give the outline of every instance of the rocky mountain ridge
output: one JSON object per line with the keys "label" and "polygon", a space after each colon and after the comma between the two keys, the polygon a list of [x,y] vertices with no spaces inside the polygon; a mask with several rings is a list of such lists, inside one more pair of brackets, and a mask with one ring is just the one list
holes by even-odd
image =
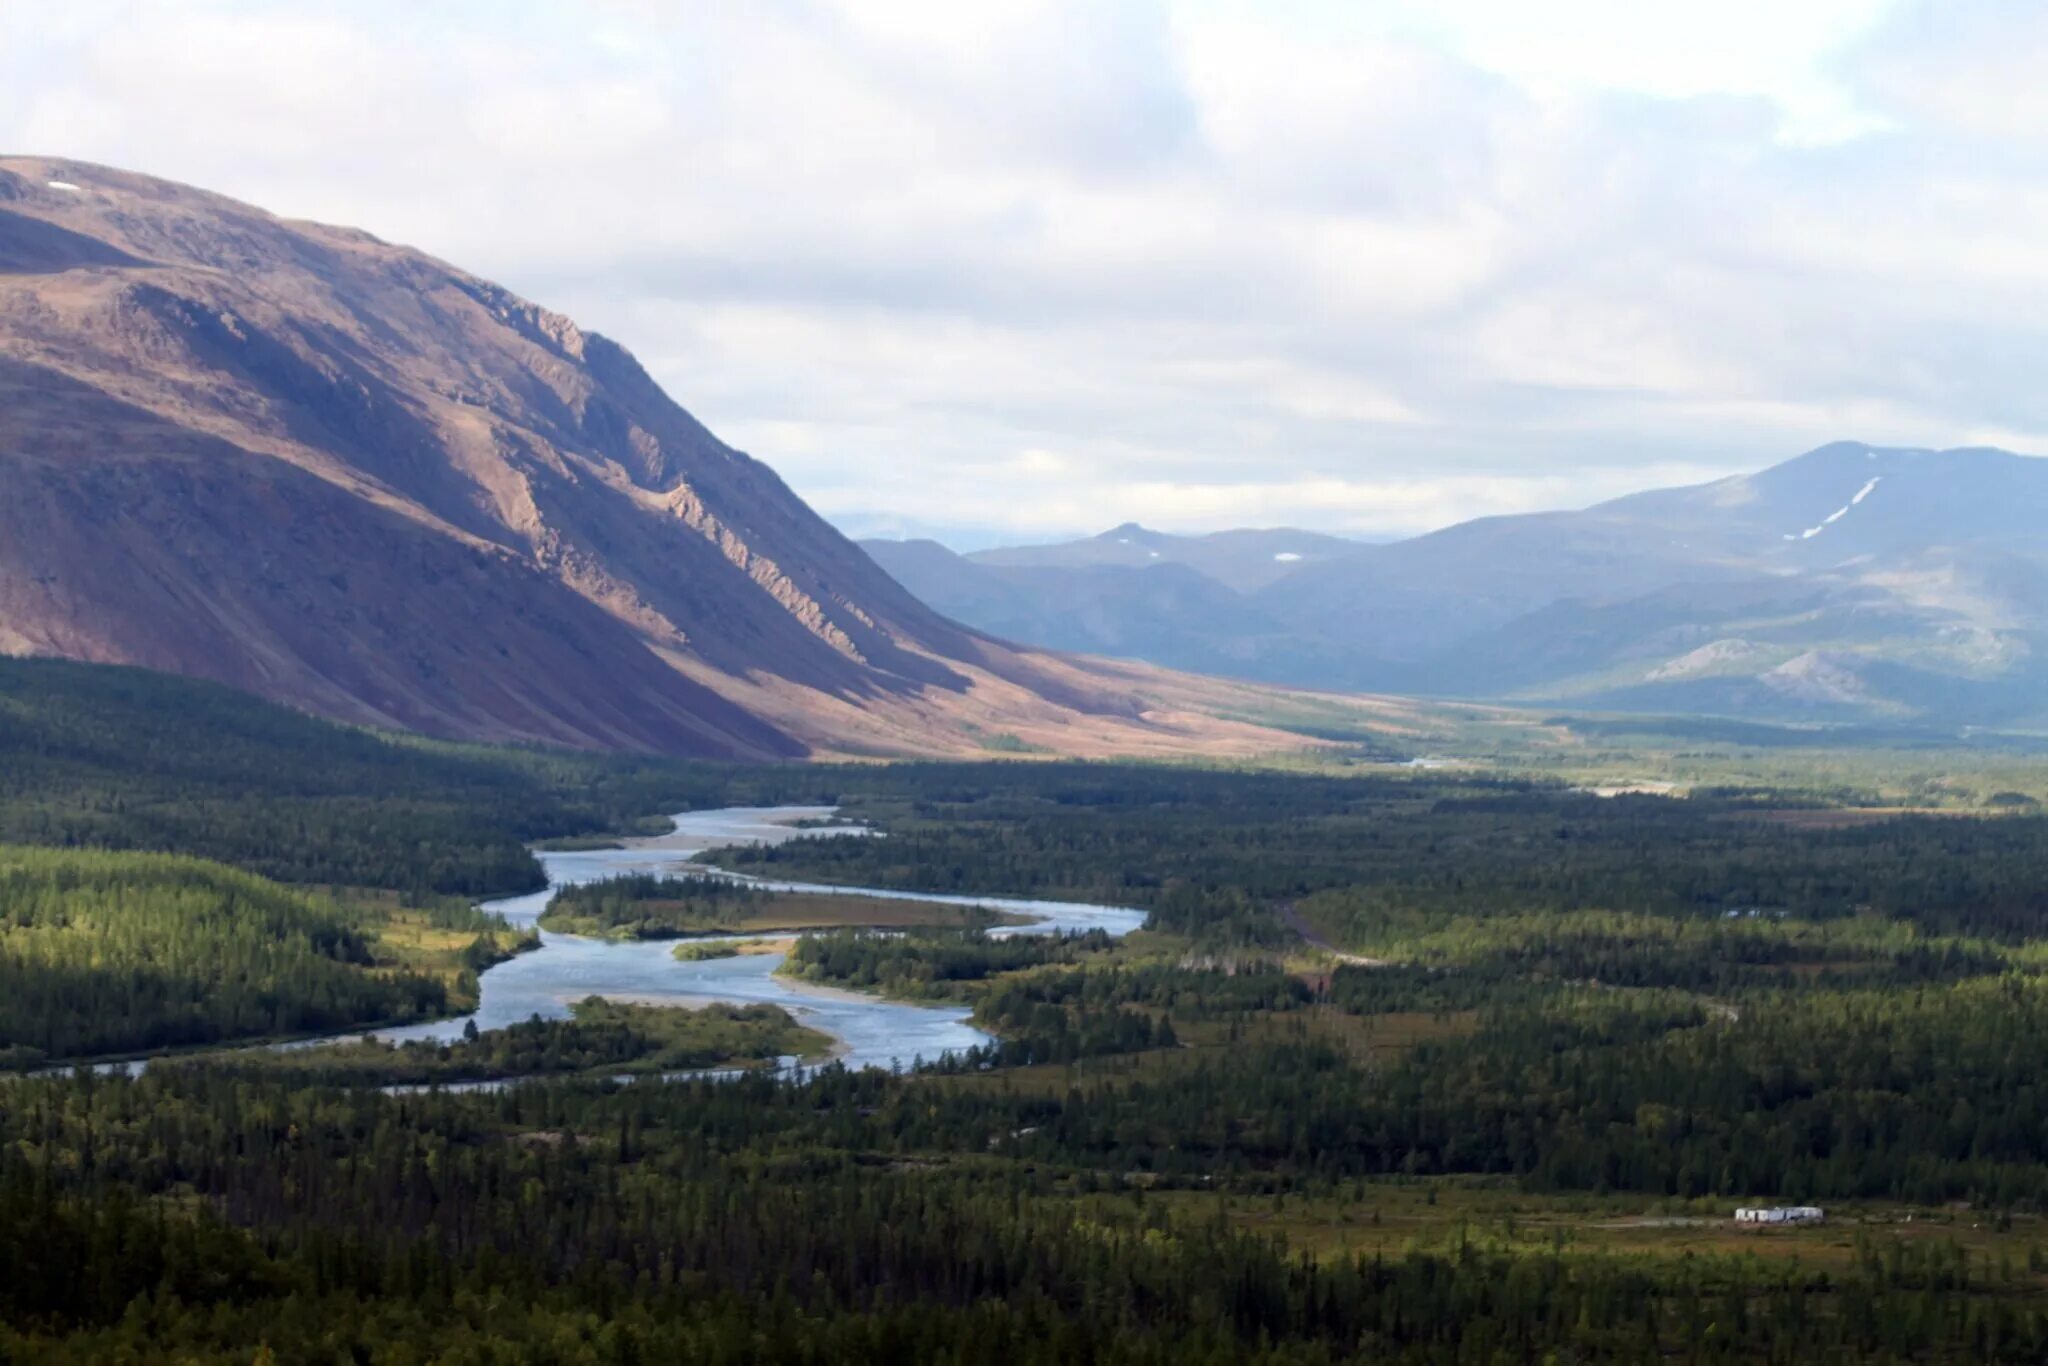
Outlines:
{"label": "rocky mountain ridge", "polygon": [[460,269],[354,229],[290,221],[217,195],[126,172],[50,158],[0,158],[0,652],[133,664],[208,677],[340,719],[466,738],[533,741],[758,759],[816,754],[977,753],[990,741],[1070,753],[1252,752],[1292,741],[1216,714],[1241,709],[1241,689],[1013,645],[943,618],[880,571],[759,462],[725,445],[667,396],[622,346]]}

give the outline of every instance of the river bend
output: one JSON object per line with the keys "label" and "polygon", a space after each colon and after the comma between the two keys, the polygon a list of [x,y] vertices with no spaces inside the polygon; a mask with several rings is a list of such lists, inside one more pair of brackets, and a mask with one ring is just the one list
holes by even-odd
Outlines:
{"label": "river bend", "polygon": [[[840,1041],[840,1058],[849,1066],[904,1067],[990,1042],[990,1037],[970,1024],[965,1007],[909,1005],[858,993],[820,988],[774,975],[786,957],[781,952],[684,963],[673,958],[674,940],[613,941],[542,931],[540,947],[497,965],[481,974],[479,1007],[473,1015],[378,1031],[383,1040],[456,1040],[472,1019],[480,1030],[501,1029],[532,1017],[565,1018],[571,1004],[591,995],[656,1004],[771,1003]],[[550,883],[546,890],[485,903],[481,907],[523,928],[535,924],[558,888],[632,874],[675,874],[712,871],[697,861],[709,849],[869,831],[855,825],[806,830],[798,824],[832,817],[833,807],[723,808],[678,814],[670,835],[626,842],[621,849],[537,853]],[[1031,917],[1030,923],[994,928],[993,935],[1081,932],[1099,928],[1118,937],[1141,925],[1145,912],[1126,908],[1003,897],[947,895],[757,879],[721,873],[765,888],[980,906]]]}

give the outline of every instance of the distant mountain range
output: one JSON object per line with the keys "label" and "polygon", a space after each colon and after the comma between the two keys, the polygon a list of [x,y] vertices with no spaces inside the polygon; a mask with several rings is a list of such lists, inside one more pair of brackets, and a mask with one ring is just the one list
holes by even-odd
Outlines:
{"label": "distant mountain range", "polygon": [[1407,541],[1367,545],[1291,531],[1249,531],[1180,539],[1128,525],[1082,543],[955,555],[932,543],[865,542],[875,560],[941,612],[1009,638],[1287,684],[1608,709],[1727,714],[1777,720],[1905,721],[2022,727],[2048,725],[2048,461],[1995,450],[1894,449],[1839,442],[1751,476],[1630,496],[1580,511],[1480,519]]}
{"label": "distant mountain range", "polygon": [[2028,727],[2048,725],[2048,462],[1992,451],[1829,446],[1754,476],[1630,497],[1578,512],[1485,519],[1399,543],[1366,544],[1294,529],[1172,537],[1129,524],[1087,541],[956,555],[933,542],[848,542],[760,463],[727,446],[677,406],[618,344],[454,267],[355,230],[288,221],[203,191],[72,161],[0,158],[0,653],[60,656],[206,676],[322,715],[437,734],[759,759],[810,754],[1248,753],[1291,743],[1264,724],[1313,713],[1320,734],[1414,727],[1415,709],[1384,701],[1289,697],[1264,685],[1752,717]]}
{"label": "distant mountain range", "polygon": [[970,557],[987,567],[1084,569],[1103,567],[1148,568],[1166,565],[1183,566],[1238,593],[1256,592],[1305,566],[1328,562],[1357,550],[1362,542],[1301,530],[1234,530],[1196,536],[1179,536],[1152,531],[1131,522],[1091,539],[1051,545],[990,549]]}
{"label": "distant mountain range", "polygon": [[670,399],[623,347],[462,270],[357,230],[288,221],[217,195],[125,172],[49,158],[0,158],[0,653],[65,657],[203,676],[337,719],[444,735],[757,759],[815,754],[1246,753],[1301,743],[1250,722],[1268,703],[1247,689],[1137,665],[1061,657],[956,624],[921,603],[798,499],[768,467],[725,445]]}

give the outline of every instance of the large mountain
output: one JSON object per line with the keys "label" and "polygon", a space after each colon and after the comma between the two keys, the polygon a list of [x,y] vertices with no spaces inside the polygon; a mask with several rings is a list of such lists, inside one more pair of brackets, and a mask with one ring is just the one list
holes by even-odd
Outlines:
{"label": "large mountain", "polygon": [[666,396],[622,347],[481,279],[359,231],[284,220],[216,195],[106,168],[38,158],[0,158],[0,652],[126,663],[205,676],[341,719],[450,735],[755,758],[817,753],[963,753],[1022,744],[1073,753],[1271,749],[1282,737],[1214,714],[1254,711],[1241,691],[1138,666],[1059,658],[958,626],[919,602],[810,510],[764,465],[726,446]]}
{"label": "large mountain", "polygon": [[[1952,724],[2040,725],[2048,716],[2048,461],[1989,450],[1887,449],[1841,442],[1751,476],[1631,496],[1581,511],[1483,519],[1403,542],[1356,546],[1235,592],[1219,577],[1163,595],[1143,590],[1163,569],[1117,568],[1134,581],[1114,587],[1051,576],[1068,548],[983,554],[1003,567],[1004,616],[955,594],[945,606],[962,620],[1008,629],[1063,601],[1065,630],[1013,631],[1020,638],[1117,651],[1116,633],[1078,625],[1106,620],[1107,604],[1140,600],[1157,609],[1117,628],[1135,657],[1296,684],[1620,708],[1729,713],[1777,718],[1929,720]],[[882,561],[917,592],[925,589],[933,556],[916,563],[886,552]]]}

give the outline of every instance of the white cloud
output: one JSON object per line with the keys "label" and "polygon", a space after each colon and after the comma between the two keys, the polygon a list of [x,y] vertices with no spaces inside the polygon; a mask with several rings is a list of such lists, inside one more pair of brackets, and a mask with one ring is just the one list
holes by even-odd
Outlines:
{"label": "white cloud", "polygon": [[1881,127],[1884,121],[1830,70],[1831,59],[1848,38],[1868,32],[1885,18],[1891,0],[1720,0],[1710,5],[1644,4],[1637,0],[1577,0],[1565,5],[1534,6],[1507,0],[1453,0],[1395,7],[1412,11],[1409,27],[1435,33],[1464,58],[1538,90],[1561,92],[1596,90],[1625,91],[1669,100],[1732,95],[1767,100],[1775,109],[1776,137],[1790,143],[1829,142]]}
{"label": "white cloud", "polygon": [[81,1],[0,8],[0,118],[25,149],[103,161],[197,183],[289,213],[354,223],[487,273],[622,340],[717,431],[775,464],[829,515],[1036,533],[1089,530],[1129,518],[1190,527],[1269,519],[1358,531],[1408,530],[1481,513],[1578,503],[1658,482],[1744,470],[1837,436],[1936,443],[2048,431],[2038,323],[2048,299],[2048,184],[2039,165],[2042,20],[2011,2],[1737,1],[1707,10],[1570,0],[1535,10],[1497,0],[1385,0],[1376,4],[1034,0],[975,6],[841,1],[806,7],[543,2],[448,6],[201,0],[178,6]]}
{"label": "white cloud", "polygon": [[2048,89],[2041,80],[2041,58],[2048,45],[2048,12],[2026,0],[1912,0],[1856,53],[1852,70],[1862,99],[1911,128],[2002,141],[2039,144],[2048,140]]}

